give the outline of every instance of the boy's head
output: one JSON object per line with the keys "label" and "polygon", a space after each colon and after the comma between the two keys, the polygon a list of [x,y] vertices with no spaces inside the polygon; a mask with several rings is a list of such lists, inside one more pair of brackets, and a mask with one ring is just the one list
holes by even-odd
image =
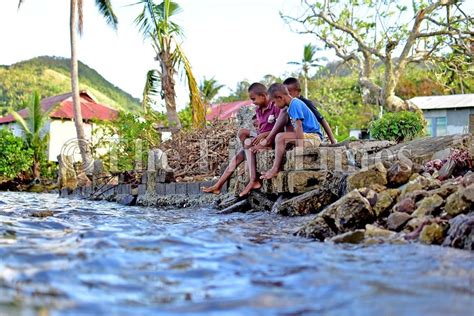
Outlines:
{"label": "boy's head", "polygon": [[249,97],[255,105],[259,106],[260,107],[265,107],[268,103],[268,97],[267,88],[262,84],[257,82],[252,84],[251,84],[248,89]]}
{"label": "boy's head", "polygon": [[289,77],[283,81],[283,83],[287,88],[289,92],[289,94],[293,97],[299,97],[301,93],[301,88],[300,83],[297,79],[293,77]]}
{"label": "boy's head", "polygon": [[270,98],[275,104],[277,106],[281,109],[287,106],[290,102],[292,98],[289,93],[287,87],[283,84],[278,83],[274,83],[269,87],[268,92]]}

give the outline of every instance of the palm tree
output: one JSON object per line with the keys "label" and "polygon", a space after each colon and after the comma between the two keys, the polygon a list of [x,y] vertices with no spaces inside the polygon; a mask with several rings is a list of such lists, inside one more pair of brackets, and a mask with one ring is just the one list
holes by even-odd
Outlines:
{"label": "palm tree", "polygon": [[[90,149],[87,144],[84,130],[80,102],[78,70],[77,45],[77,31],[81,36],[83,28],[83,0],[70,0],[70,36],[71,58],[71,63],[70,67],[72,92],[74,113],[74,119],[79,147],[83,163],[84,169],[87,173],[91,173],[92,159]],[[117,18],[114,13],[111,5],[110,0],[95,0],[96,5],[100,13],[105,19],[107,23],[116,29],[118,22]],[[25,0],[19,0],[19,8]]]}
{"label": "palm tree", "polygon": [[217,80],[214,79],[214,77],[210,79],[206,79],[205,76],[200,86],[199,89],[206,105],[210,104],[218,93],[220,89],[224,87],[224,85],[218,84]]}
{"label": "palm tree", "polygon": [[43,129],[49,118],[50,113],[56,108],[54,106],[43,112],[41,107],[39,94],[35,92],[27,106],[28,115],[25,120],[20,114],[12,110],[9,110],[22,130],[27,144],[33,151],[33,159],[32,174],[35,179],[40,179],[40,168],[41,163],[45,158],[45,154],[49,138],[49,133],[44,133]]}
{"label": "palm tree", "polygon": [[306,99],[308,96],[308,76],[309,72],[312,67],[322,67],[318,62],[325,60],[327,59],[323,57],[321,58],[315,57],[315,54],[318,49],[314,46],[310,44],[304,45],[303,59],[298,62],[288,62],[288,64],[293,64],[301,66],[302,71],[304,80],[304,92]]}
{"label": "palm tree", "polygon": [[176,105],[175,76],[180,66],[183,66],[187,78],[190,95],[191,106],[193,113],[193,122],[195,126],[203,126],[205,123],[205,111],[203,102],[199,95],[199,90],[189,62],[176,39],[182,34],[181,26],[171,21],[171,17],[177,14],[181,9],[178,4],[169,0],[164,0],[159,4],[155,4],[153,0],[142,0],[137,3],[143,5],[143,11],[136,17],[135,22],[143,36],[151,41],[156,54],[156,59],[160,64],[160,70],[152,70],[148,73],[147,80],[144,91],[144,109],[153,97],[158,95],[159,88],[158,87],[161,83],[161,91],[160,96],[164,99],[169,123],[171,127],[182,128],[177,114]]}

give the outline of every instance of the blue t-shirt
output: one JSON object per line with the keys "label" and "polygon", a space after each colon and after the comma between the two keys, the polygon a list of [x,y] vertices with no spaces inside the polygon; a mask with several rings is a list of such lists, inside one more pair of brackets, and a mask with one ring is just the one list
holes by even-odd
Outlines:
{"label": "blue t-shirt", "polygon": [[303,133],[315,133],[322,136],[321,131],[321,127],[312,111],[306,106],[304,102],[296,98],[293,98],[289,105],[288,114],[294,125],[296,120],[302,120]]}

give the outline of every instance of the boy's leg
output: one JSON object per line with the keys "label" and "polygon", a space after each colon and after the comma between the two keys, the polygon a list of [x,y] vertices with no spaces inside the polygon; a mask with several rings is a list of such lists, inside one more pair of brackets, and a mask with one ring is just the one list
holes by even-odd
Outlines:
{"label": "boy's leg", "polygon": [[218,180],[213,186],[209,187],[204,187],[203,186],[202,191],[206,193],[210,193],[219,194],[221,190],[221,189],[227,180],[231,177],[232,173],[236,170],[237,166],[241,164],[245,159],[245,153],[243,149],[242,149],[230,160],[229,164],[223,173]]}
{"label": "boy's leg", "polygon": [[[237,166],[241,164],[245,159],[245,153],[243,149],[242,149],[230,160],[229,164],[223,173],[215,184],[209,187],[202,187],[202,191],[206,193],[210,193],[219,194],[223,186],[227,180],[231,177],[232,173],[236,170]],[[249,129],[241,128],[237,134],[238,139],[240,140],[243,146],[246,139],[250,137],[251,132]]]}
{"label": "boy's leg", "polygon": [[250,148],[251,144],[251,139],[247,139],[245,142],[245,153],[248,166],[249,170],[250,181],[244,189],[239,195],[241,197],[245,196],[249,194],[251,190],[258,189],[261,187],[261,183],[257,177],[256,164],[256,154],[252,152]]}
{"label": "boy's leg", "polygon": [[286,143],[295,142],[296,137],[296,133],[292,132],[283,132],[285,133],[280,133],[276,135],[275,142],[275,160],[272,168],[260,177],[262,179],[270,179],[277,175],[279,171],[285,152]]}

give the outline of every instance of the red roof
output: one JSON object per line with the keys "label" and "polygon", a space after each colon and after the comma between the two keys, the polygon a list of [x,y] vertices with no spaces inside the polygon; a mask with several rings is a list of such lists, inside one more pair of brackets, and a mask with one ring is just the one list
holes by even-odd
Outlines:
{"label": "red roof", "polygon": [[[93,119],[104,120],[112,120],[116,119],[119,112],[105,105],[97,103],[86,91],[80,91],[81,109],[83,120],[89,120]],[[73,119],[74,115],[72,97],[72,93],[63,94],[51,97],[41,100],[41,106],[43,111],[47,111],[52,107],[57,106],[57,109],[53,110],[50,115],[50,118]],[[0,117],[0,124],[10,123],[16,121],[14,117],[11,114],[4,117]],[[23,109],[17,112],[25,119],[28,115],[28,109]]]}
{"label": "red roof", "polygon": [[243,101],[239,101],[227,103],[216,104],[211,106],[207,115],[206,119],[210,121],[215,119],[222,120],[228,119],[234,117],[237,113],[240,108],[244,106],[250,106],[253,102],[250,100]]}

